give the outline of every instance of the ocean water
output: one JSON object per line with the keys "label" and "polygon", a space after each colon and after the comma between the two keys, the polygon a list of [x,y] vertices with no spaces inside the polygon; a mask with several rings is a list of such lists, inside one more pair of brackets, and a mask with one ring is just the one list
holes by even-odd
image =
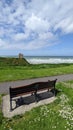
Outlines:
{"label": "ocean water", "polygon": [[49,64],[47,63],[51,64],[55,64],[66,63],[73,63],[73,56],[25,56],[26,60],[31,64],[42,64],[44,63]]}

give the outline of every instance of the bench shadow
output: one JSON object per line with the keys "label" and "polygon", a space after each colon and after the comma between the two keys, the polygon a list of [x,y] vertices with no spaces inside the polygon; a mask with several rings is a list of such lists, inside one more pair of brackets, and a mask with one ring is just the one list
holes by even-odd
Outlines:
{"label": "bench shadow", "polygon": [[[33,94],[25,97],[20,97],[14,100],[16,104],[16,106],[11,110],[13,110],[23,105],[27,105],[31,104],[35,102],[35,95]],[[50,92],[46,91],[47,92],[38,93],[36,98],[37,98],[36,102],[38,102],[42,100],[50,98],[54,96],[54,91],[52,89]],[[56,89],[55,92],[55,97],[60,91]]]}

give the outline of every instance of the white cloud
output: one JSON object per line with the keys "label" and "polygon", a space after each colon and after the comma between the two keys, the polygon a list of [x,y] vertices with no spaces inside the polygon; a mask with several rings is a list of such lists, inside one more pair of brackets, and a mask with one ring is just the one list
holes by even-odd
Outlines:
{"label": "white cloud", "polygon": [[28,33],[24,34],[25,33],[19,33],[15,34],[15,36],[13,38],[14,40],[18,41],[21,40],[19,41],[27,39],[29,35]]}
{"label": "white cloud", "polygon": [[59,27],[61,29],[63,33],[69,33],[73,32],[73,24],[72,19],[73,21],[72,17],[68,17],[70,18],[65,18],[56,25],[54,29],[57,30]]}
{"label": "white cloud", "polygon": [[40,18],[41,17],[35,16],[33,13],[27,20],[25,23],[26,28],[28,28],[30,30],[38,32],[43,32],[41,31],[45,32],[43,31],[48,31],[50,26],[48,21]]}
{"label": "white cloud", "polygon": [[25,50],[31,49],[29,50],[34,49],[41,48],[45,46],[53,45],[60,36],[58,35],[60,34],[56,34],[59,28],[62,34],[73,33],[73,7],[72,0],[33,0],[13,0],[11,4],[9,5],[5,3],[2,1],[0,1],[0,49],[3,48],[14,48],[27,49]]}
{"label": "white cloud", "polygon": [[39,39],[45,40],[47,39],[51,40],[50,39],[54,38],[54,37],[53,33],[49,32],[45,33],[40,33],[39,35]]}
{"label": "white cloud", "polygon": [[8,45],[9,44],[4,41],[5,40],[0,39],[0,48],[5,49]]}

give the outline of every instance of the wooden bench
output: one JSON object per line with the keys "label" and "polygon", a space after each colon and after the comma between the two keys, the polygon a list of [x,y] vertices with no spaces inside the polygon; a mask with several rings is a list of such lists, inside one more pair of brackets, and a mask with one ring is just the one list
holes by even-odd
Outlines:
{"label": "wooden bench", "polygon": [[34,94],[35,98],[35,101],[37,101],[37,92],[40,91],[47,89],[48,91],[53,89],[54,91],[54,96],[55,94],[55,84],[57,80],[57,79],[51,81],[49,80],[46,82],[35,82],[35,83],[23,86],[13,88],[11,87],[9,88],[10,98],[10,110],[12,110],[12,102],[13,98],[27,94]]}

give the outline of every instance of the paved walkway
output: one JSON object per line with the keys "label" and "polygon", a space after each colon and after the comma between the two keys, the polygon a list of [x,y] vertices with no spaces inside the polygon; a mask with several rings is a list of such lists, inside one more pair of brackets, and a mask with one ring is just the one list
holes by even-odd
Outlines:
{"label": "paved walkway", "polygon": [[[52,96],[54,97],[49,97],[50,94],[47,92],[48,93],[44,93],[44,96],[48,95],[46,96],[48,97],[37,102],[34,101],[34,97],[30,96],[26,97],[22,97],[24,98],[22,99],[28,103],[21,104],[23,105],[18,105],[18,107],[16,107],[16,102],[13,101],[13,109],[14,110],[10,111],[10,104],[9,95],[4,96],[3,99],[3,103],[2,107],[3,105],[2,109],[4,117],[6,117],[10,118],[14,116],[15,115],[19,115],[25,113],[27,111],[29,111],[33,108],[43,105],[48,104],[56,100],[56,97]],[[29,101],[32,100],[32,102],[30,103],[27,102]],[[40,96],[43,97],[42,93]]]}
{"label": "paved walkway", "polygon": [[39,78],[24,80],[14,81],[8,82],[0,83],[0,94],[3,93],[4,93],[8,94],[9,92],[9,87],[11,86],[12,87],[21,86],[29,84],[40,81],[46,81],[50,80],[57,79],[57,82],[71,80],[73,80],[73,74],[69,74],[65,75],[61,75],[48,77]]}

